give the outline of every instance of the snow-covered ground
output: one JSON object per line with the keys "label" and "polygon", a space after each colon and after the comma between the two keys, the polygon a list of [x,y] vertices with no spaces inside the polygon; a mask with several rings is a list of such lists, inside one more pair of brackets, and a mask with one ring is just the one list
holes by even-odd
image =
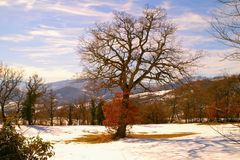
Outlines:
{"label": "snow-covered ground", "polygon": [[140,97],[149,97],[150,95],[161,96],[171,91],[172,90],[162,90],[162,91],[148,92],[139,93],[129,96],[133,98]]}
{"label": "snow-covered ground", "polygon": [[[136,133],[153,134],[164,134],[184,132],[193,132],[198,134],[183,137],[164,139],[130,139],[128,138],[108,143],[96,144],[74,143],[65,144],[63,140],[68,140],[88,134],[105,132],[105,128],[101,126],[56,126],[52,127],[48,126],[34,126],[30,127],[22,126],[20,130],[27,136],[40,135],[44,140],[48,140],[54,142],[55,157],[51,160],[163,160],[167,159],[172,160],[190,160],[194,159],[201,160],[199,159],[208,160],[240,160],[240,145],[231,143],[218,134],[208,125],[186,124],[161,124],[159,125],[137,125],[132,128],[132,131]],[[230,125],[219,125],[213,126],[219,130],[227,133],[231,132],[235,132],[239,134],[239,129],[235,129]]]}

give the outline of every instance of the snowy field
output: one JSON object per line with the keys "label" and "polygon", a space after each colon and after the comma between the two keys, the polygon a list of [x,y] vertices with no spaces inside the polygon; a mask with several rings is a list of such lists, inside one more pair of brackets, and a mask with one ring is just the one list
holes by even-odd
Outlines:
{"label": "snowy field", "polygon": [[[39,134],[44,140],[47,140],[55,143],[54,146],[55,156],[50,160],[167,160],[190,160],[194,159],[201,160],[199,159],[208,160],[240,160],[240,145],[231,143],[218,134],[208,125],[186,124],[161,124],[159,125],[137,125],[132,128],[133,133],[156,134],[166,134],[184,132],[193,132],[198,134],[183,137],[164,139],[132,139],[126,138],[121,140],[108,143],[96,144],[74,143],[65,144],[64,140],[69,140],[89,134],[105,132],[105,128],[101,126],[56,126],[52,127],[48,126],[32,126],[30,127],[22,126],[21,131],[27,136],[34,136]],[[215,128],[222,132],[228,133],[233,132],[239,133],[239,129],[232,128],[232,125],[216,125]]]}

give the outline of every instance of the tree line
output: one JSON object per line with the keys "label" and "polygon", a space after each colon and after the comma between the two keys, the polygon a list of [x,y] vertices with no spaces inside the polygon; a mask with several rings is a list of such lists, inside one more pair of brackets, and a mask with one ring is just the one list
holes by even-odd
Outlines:
{"label": "tree line", "polygon": [[200,80],[191,82],[173,90],[165,94],[161,100],[155,100],[150,101],[146,104],[137,104],[143,107],[139,107],[142,123],[171,123],[176,122],[187,123],[198,122],[196,123],[209,122],[239,122],[240,118],[240,79],[239,75],[234,75],[232,76],[226,76],[212,79]]}
{"label": "tree line", "polygon": [[[55,92],[47,87],[42,78],[37,75],[30,76],[26,84],[22,83],[23,72],[1,64],[1,72],[0,76],[1,80],[0,87],[1,121],[4,122],[9,118],[13,118],[19,120],[19,123],[31,125],[33,124],[42,125],[103,125],[104,119],[106,123],[111,123],[112,119],[116,118],[117,111],[106,109],[108,107],[114,108],[114,106],[109,104],[109,100],[106,100],[96,97],[99,88],[95,87],[90,87],[93,83],[91,80],[86,87],[90,90],[91,98],[80,98],[72,102],[59,103]],[[184,123],[213,121],[220,122],[234,122],[239,121],[240,111],[240,79],[239,75],[233,75],[195,81],[187,83],[168,92],[159,99],[159,97],[155,98],[147,97],[148,101],[142,101],[136,97],[129,100],[134,109],[134,115],[136,120],[130,122],[145,124],[170,123],[179,122]],[[105,115],[109,115],[111,117],[106,119]],[[118,103],[120,103],[119,98],[118,94]],[[116,101],[112,103],[116,105]]]}
{"label": "tree line", "polygon": [[35,124],[40,125],[71,125],[75,124],[81,125],[88,124],[94,125],[96,124],[101,125],[104,118],[102,107],[104,103],[104,100],[93,97],[89,100],[89,99],[80,98],[74,102],[70,102],[60,103],[57,98],[56,93],[52,90],[45,84],[43,79],[36,74],[29,77],[29,79],[25,82],[23,82],[23,71],[15,69],[5,65],[1,64],[0,67],[0,90],[1,122],[5,123],[7,120],[12,119],[17,120],[19,123],[31,125]]}

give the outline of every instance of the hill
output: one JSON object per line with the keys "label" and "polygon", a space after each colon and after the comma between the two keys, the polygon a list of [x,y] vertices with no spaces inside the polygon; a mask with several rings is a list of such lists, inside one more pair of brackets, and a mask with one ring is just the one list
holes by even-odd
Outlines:
{"label": "hill", "polygon": [[[85,79],[81,79],[83,80],[66,80],[49,83],[47,84],[49,88],[53,90],[57,95],[59,102],[71,102],[75,101],[79,99],[88,99],[90,98],[90,94],[86,87],[87,83],[87,80]],[[162,91],[171,90],[172,88],[176,88],[182,85],[183,84],[177,83],[172,84],[164,85],[155,89],[156,94],[152,93],[145,94],[145,100],[147,95],[151,97],[158,95],[157,91]],[[121,90],[118,88],[112,88],[111,90],[107,89],[103,89],[96,95],[99,97],[101,97],[105,99],[109,99],[113,97],[113,95],[115,92],[119,92]],[[145,92],[144,88],[138,87],[132,91],[132,94],[136,94]],[[207,79],[204,77],[197,76],[190,79],[190,81],[193,81]]]}

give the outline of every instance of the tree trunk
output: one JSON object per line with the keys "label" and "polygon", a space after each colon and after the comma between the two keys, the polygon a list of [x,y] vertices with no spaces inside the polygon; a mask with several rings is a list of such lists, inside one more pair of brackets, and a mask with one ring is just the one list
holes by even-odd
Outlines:
{"label": "tree trunk", "polygon": [[124,138],[126,137],[126,128],[127,126],[125,122],[121,121],[121,123],[118,128],[116,134],[114,136],[115,139]]}
{"label": "tree trunk", "polygon": [[28,125],[32,125],[32,120],[30,118],[28,121]]}
{"label": "tree trunk", "polygon": [[91,102],[91,125],[95,125],[95,117],[96,111],[95,100],[92,99]]}
{"label": "tree trunk", "polygon": [[28,110],[26,111],[27,113],[27,117],[28,125],[32,125],[32,107],[30,106],[28,106]]}
{"label": "tree trunk", "polygon": [[72,117],[72,105],[69,105],[69,110],[68,121],[68,125],[72,125],[73,124]]}
{"label": "tree trunk", "polygon": [[63,125],[62,118],[61,116],[60,118],[60,126],[62,126]]}
{"label": "tree trunk", "polygon": [[125,138],[126,136],[126,129],[127,125],[125,119],[126,121],[127,116],[127,112],[129,103],[129,90],[127,89],[126,88],[123,92],[122,108],[120,117],[119,118],[119,128],[118,126],[117,131],[114,136],[116,139],[121,138]]}
{"label": "tree trunk", "polygon": [[1,105],[1,108],[2,120],[4,124],[6,121],[6,117],[4,111],[4,105]]}
{"label": "tree trunk", "polygon": [[53,117],[51,117],[51,123],[50,121],[51,124],[49,125],[53,126]]}
{"label": "tree trunk", "polygon": [[53,126],[53,119],[54,115],[53,114],[53,106],[51,104],[50,113],[50,125]]}

